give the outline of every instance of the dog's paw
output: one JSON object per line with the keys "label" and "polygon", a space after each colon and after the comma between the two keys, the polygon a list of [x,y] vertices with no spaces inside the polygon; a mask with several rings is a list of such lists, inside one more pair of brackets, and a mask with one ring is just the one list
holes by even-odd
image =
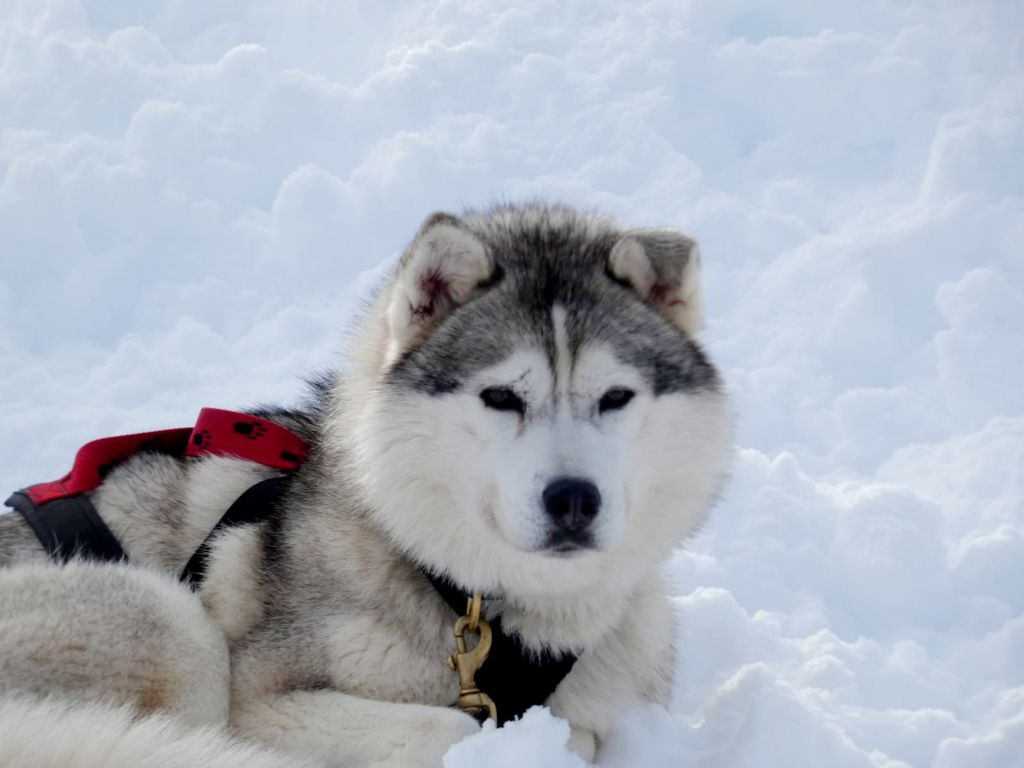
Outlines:
{"label": "dog's paw", "polygon": [[592,763],[595,758],[597,750],[597,738],[593,731],[573,725],[571,731],[568,747],[588,763]]}

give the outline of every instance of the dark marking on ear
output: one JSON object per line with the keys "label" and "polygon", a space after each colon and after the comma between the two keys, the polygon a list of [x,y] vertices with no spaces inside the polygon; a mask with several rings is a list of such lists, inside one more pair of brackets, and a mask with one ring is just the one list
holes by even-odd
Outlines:
{"label": "dark marking on ear", "polygon": [[686,304],[682,300],[676,299],[670,296],[671,285],[663,283],[655,283],[649,290],[649,299],[652,303],[670,306],[676,306]]}
{"label": "dark marking on ear", "polygon": [[439,307],[452,302],[448,285],[440,271],[436,269],[426,272],[420,279],[420,290],[427,301],[417,306],[410,305],[410,309],[413,315],[421,319],[430,318],[438,311]]}

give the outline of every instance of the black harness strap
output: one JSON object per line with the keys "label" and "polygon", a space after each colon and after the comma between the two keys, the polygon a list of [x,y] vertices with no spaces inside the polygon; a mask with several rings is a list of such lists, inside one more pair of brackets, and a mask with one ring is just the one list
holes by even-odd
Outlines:
{"label": "black harness strap", "polygon": [[[56,560],[66,562],[74,557],[111,562],[123,561],[128,559],[121,545],[97,512],[86,494],[76,494],[37,505],[22,490],[13,494],[5,503],[23,516],[49,555]],[[189,583],[195,589],[200,585],[206,573],[211,541],[224,527],[257,522],[269,516],[286,487],[290,476],[281,476],[263,480],[250,487],[230,506],[186,564],[180,576],[181,581]]]}
{"label": "black harness strap", "polygon": [[[488,657],[475,676],[478,687],[493,699],[497,708],[499,725],[522,716],[531,706],[544,704],[573,667],[578,659],[577,655],[570,653],[558,655],[546,650],[539,654],[526,648],[516,633],[503,632],[500,617],[489,621],[492,631],[492,643]],[[469,595],[444,578],[423,569],[425,576],[440,595],[459,617],[465,614]]]}
{"label": "black harness strap", "polygon": [[290,476],[279,476],[260,481],[246,490],[228,509],[192,556],[181,573],[180,580],[188,583],[195,589],[200,585],[206,574],[207,564],[210,552],[210,543],[215,536],[226,527],[254,523],[266,519],[272,512],[287,486]]}
{"label": "black harness strap", "polygon": [[115,537],[100,517],[86,495],[78,494],[53,500],[37,506],[24,491],[17,491],[4,502],[22,515],[46,550],[56,560],[66,562],[74,557],[113,562],[127,559],[125,552]]}

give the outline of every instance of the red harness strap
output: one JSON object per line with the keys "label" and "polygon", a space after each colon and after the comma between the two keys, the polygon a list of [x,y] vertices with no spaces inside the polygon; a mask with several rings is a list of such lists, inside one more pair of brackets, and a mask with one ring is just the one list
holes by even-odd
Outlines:
{"label": "red harness strap", "polygon": [[230,456],[284,471],[298,470],[308,454],[304,441],[286,428],[262,418],[220,409],[203,408],[194,427],[133,434],[99,439],[88,443],[78,450],[72,470],[61,479],[28,487],[23,493],[36,505],[94,490],[114,466],[140,451],[153,450],[174,455],[194,457],[206,455]]}

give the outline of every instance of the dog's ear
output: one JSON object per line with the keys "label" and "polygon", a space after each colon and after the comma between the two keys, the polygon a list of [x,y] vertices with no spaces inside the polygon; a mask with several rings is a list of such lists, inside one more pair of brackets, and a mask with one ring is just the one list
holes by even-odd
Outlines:
{"label": "dog's ear", "polygon": [[436,213],[427,218],[416,237],[401,258],[387,311],[389,334],[388,360],[392,361],[427,335],[444,318],[473,295],[480,285],[492,275],[493,265],[485,246],[457,217],[444,213]]}
{"label": "dog's ear", "polygon": [[700,282],[700,256],[696,242],[682,233],[671,229],[628,230],[613,246],[608,258],[608,269],[613,278],[634,290],[642,299],[688,335],[694,336],[702,326],[703,312]]}

